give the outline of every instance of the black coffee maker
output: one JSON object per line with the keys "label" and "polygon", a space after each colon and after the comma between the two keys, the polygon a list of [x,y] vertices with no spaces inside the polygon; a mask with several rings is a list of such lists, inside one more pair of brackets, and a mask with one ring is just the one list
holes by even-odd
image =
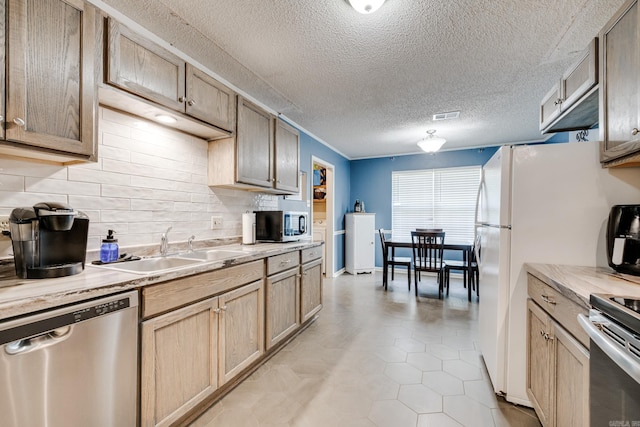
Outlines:
{"label": "black coffee maker", "polygon": [[607,233],[607,247],[608,263],[610,267],[619,272],[634,275],[640,275],[640,205],[617,205],[612,207],[609,215]]}
{"label": "black coffee maker", "polygon": [[35,279],[61,277],[77,274],[83,271],[86,255],[89,219],[85,214],[61,203],[44,202],[36,204],[31,208],[17,208],[12,211],[9,218],[9,223],[13,249],[16,274],[21,278]]}

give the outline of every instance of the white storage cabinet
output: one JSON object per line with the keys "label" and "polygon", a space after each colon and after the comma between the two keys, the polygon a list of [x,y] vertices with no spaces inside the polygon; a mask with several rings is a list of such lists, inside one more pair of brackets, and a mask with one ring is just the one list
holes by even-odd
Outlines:
{"label": "white storage cabinet", "polygon": [[346,271],[351,274],[366,273],[373,273],[375,265],[375,214],[371,213],[348,213],[346,216],[346,230],[346,250],[345,257]]}

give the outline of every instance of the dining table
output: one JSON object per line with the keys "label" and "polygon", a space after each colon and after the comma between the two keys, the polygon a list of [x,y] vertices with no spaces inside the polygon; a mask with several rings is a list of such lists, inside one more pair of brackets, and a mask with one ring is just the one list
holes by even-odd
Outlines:
{"label": "dining table", "polygon": [[[467,277],[470,279],[473,273],[471,264],[469,260],[473,259],[473,243],[449,243],[445,242],[443,245],[444,250],[458,251],[462,252],[463,261],[465,261],[467,265]],[[391,252],[391,257],[395,257],[395,248],[412,248],[412,243],[410,239],[392,238],[385,241],[387,247]],[[469,279],[467,286],[468,294],[468,300],[471,301],[472,292]],[[383,254],[383,256],[387,256],[387,254]]]}

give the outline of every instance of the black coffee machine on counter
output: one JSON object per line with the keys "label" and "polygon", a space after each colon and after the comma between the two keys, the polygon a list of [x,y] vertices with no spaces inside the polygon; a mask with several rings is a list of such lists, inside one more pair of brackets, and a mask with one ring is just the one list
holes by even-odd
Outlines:
{"label": "black coffee machine on counter", "polygon": [[36,204],[31,208],[17,208],[12,211],[9,218],[9,223],[13,249],[16,274],[21,278],[35,279],[61,277],[77,274],[83,271],[85,262],[89,220],[85,214],[61,203],[44,202]]}
{"label": "black coffee machine on counter", "polygon": [[640,205],[617,205],[612,207],[609,215],[607,233],[607,247],[608,263],[610,267],[619,272],[634,275],[640,275]]}

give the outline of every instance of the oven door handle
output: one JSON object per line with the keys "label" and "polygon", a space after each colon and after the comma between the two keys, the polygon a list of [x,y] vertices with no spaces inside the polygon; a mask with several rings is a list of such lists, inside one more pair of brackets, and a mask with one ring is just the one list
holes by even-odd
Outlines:
{"label": "oven door handle", "polygon": [[640,383],[640,364],[635,361],[621,346],[610,338],[592,323],[586,315],[578,314],[578,321],[590,338],[608,357],[637,382]]}

